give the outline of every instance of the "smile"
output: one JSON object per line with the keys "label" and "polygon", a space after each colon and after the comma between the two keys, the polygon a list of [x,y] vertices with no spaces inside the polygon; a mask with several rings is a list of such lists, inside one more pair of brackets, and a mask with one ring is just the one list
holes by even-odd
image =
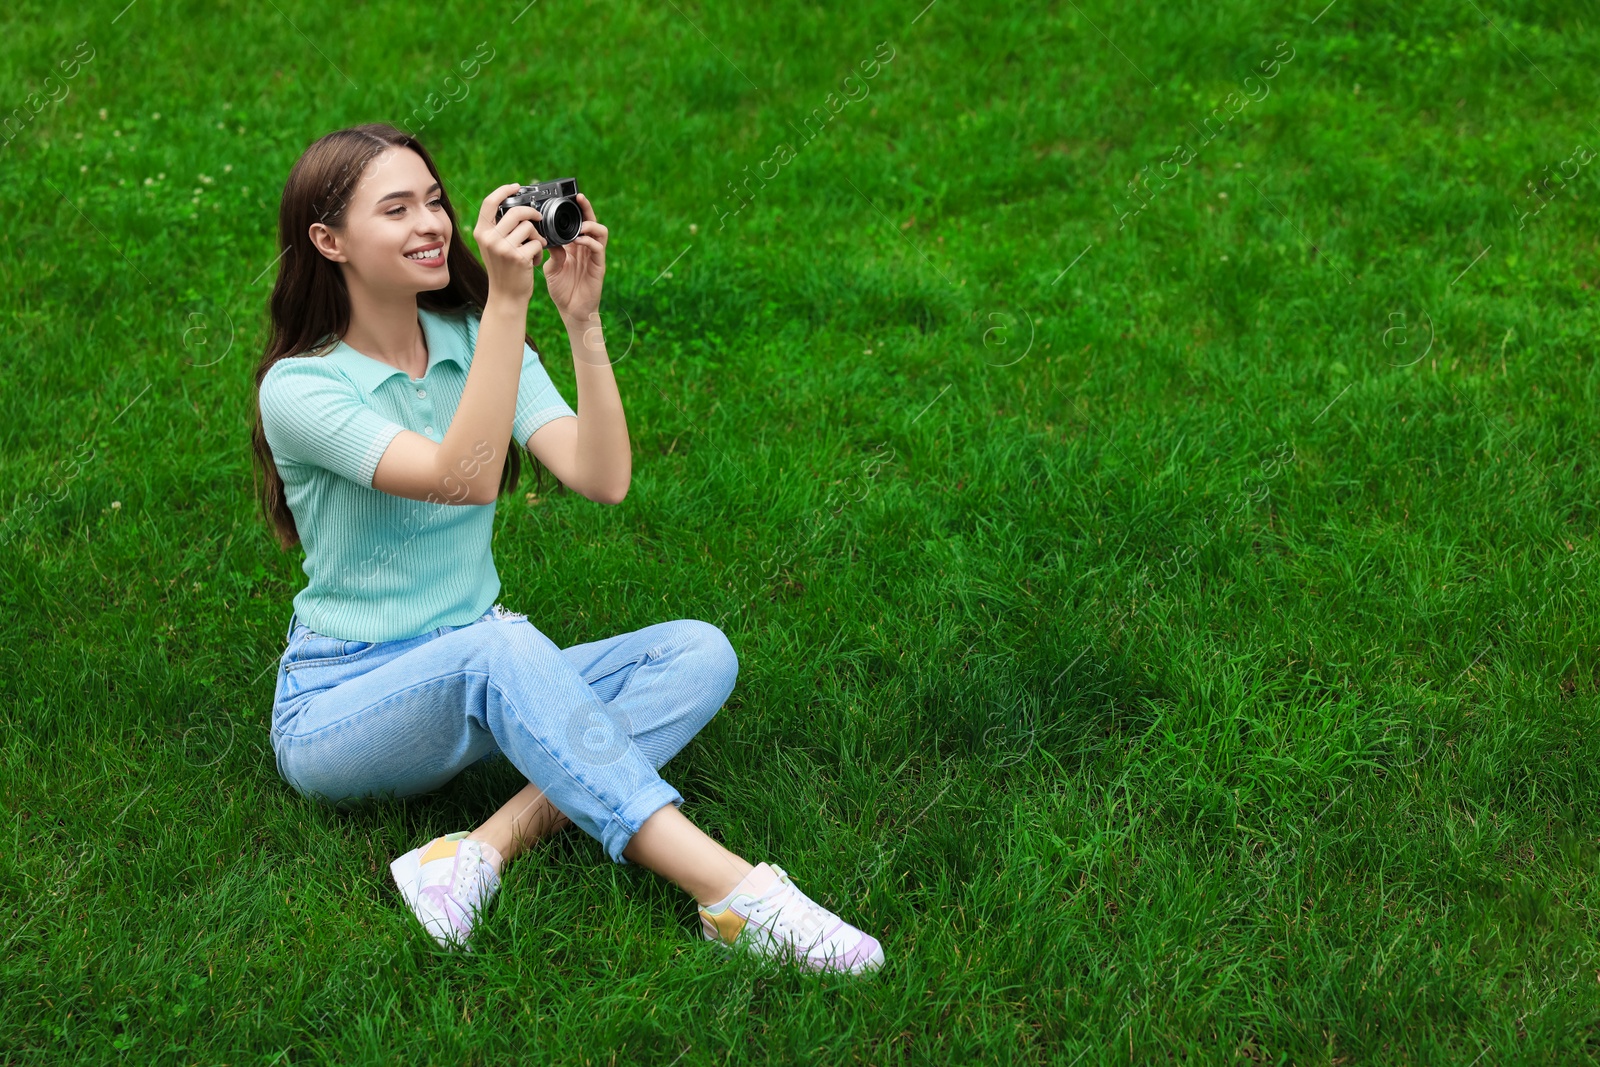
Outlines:
{"label": "smile", "polygon": [[431,260],[439,258],[442,252],[442,247],[416,253],[412,253],[406,254],[406,258],[414,260]]}

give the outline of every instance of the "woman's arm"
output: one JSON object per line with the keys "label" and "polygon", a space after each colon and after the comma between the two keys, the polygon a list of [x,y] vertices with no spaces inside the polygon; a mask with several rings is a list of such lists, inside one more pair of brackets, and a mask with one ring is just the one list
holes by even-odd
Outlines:
{"label": "woman's arm", "polygon": [[438,476],[446,492],[461,498],[449,502],[486,503],[494,498],[505,462],[505,442],[510,440],[528,305],[511,297],[499,297],[492,289],[480,319],[475,353],[453,418],[438,447],[437,462],[443,470]]}
{"label": "woman's arm", "polygon": [[533,287],[533,271],[546,245],[531,221],[540,215],[531,207],[513,207],[496,223],[493,215],[499,203],[519,187],[514,183],[496,189],[483,201],[474,233],[489,277],[489,292],[480,321],[475,352],[451,425],[438,443],[409,430],[397,434],[380,460],[371,482],[374,489],[395,495],[453,505],[483,504],[493,501],[507,457],[505,443],[510,440],[521,365],[527,310]]}
{"label": "woman's arm", "polygon": [[555,418],[534,432],[526,443],[529,450],[565,486],[592,500],[613,505],[623,500],[631,482],[631,449],[621,397],[607,354],[598,311],[585,318],[563,316],[573,355],[578,396],[576,418]]}
{"label": "woman's arm", "polygon": [[556,418],[528,437],[527,448],[564,484],[592,500],[614,504],[623,500],[631,480],[631,453],[623,407],[605,346],[598,309],[606,262],[607,229],[596,221],[594,210],[585,194],[575,196],[583,215],[579,236],[568,244],[551,249],[551,260],[545,269],[547,287],[566,327],[573,354],[578,398],[576,419]]}

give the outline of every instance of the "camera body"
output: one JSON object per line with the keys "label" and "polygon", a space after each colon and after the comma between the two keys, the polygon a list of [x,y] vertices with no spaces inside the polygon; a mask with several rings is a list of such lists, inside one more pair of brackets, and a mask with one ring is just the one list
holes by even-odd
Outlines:
{"label": "camera body", "polygon": [[578,188],[576,179],[569,177],[525,185],[499,205],[494,219],[497,223],[508,209],[518,206],[530,206],[539,212],[541,217],[532,221],[537,231],[550,248],[567,244],[578,236],[583,218],[582,210],[576,199]]}

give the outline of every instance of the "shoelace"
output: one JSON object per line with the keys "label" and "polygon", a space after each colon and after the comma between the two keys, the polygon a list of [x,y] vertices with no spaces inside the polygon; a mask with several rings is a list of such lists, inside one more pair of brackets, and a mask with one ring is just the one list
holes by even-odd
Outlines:
{"label": "shoelace", "polygon": [[482,856],[481,850],[464,841],[458,854],[458,860],[465,858],[465,863],[458,862],[455,866],[456,878],[450,889],[450,895],[466,908],[481,907],[491,883],[492,868]]}
{"label": "shoelace", "polygon": [[765,900],[751,904],[751,917],[787,938],[791,937],[802,951],[810,950],[822,938],[826,924],[838,922],[838,917],[809,898],[792,883],[783,879],[784,890]]}
{"label": "shoelace", "polygon": [[[493,868],[483,859],[480,850],[464,842],[452,862],[452,877],[449,883],[422,890],[426,893],[440,893],[438,902],[447,914],[458,917],[470,926],[475,925],[483,908],[492,882]],[[453,929],[446,937],[453,942],[461,941],[461,935]],[[452,917],[449,924],[454,928],[457,919]]]}

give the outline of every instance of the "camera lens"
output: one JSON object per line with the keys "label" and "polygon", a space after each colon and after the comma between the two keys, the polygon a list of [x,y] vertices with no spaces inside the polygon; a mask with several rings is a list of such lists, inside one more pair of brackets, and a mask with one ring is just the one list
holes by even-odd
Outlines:
{"label": "camera lens", "polygon": [[562,199],[553,205],[552,212],[547,216],[556,245],[569,243],[578,236],[582,220],[581,210],[572,199]]}

